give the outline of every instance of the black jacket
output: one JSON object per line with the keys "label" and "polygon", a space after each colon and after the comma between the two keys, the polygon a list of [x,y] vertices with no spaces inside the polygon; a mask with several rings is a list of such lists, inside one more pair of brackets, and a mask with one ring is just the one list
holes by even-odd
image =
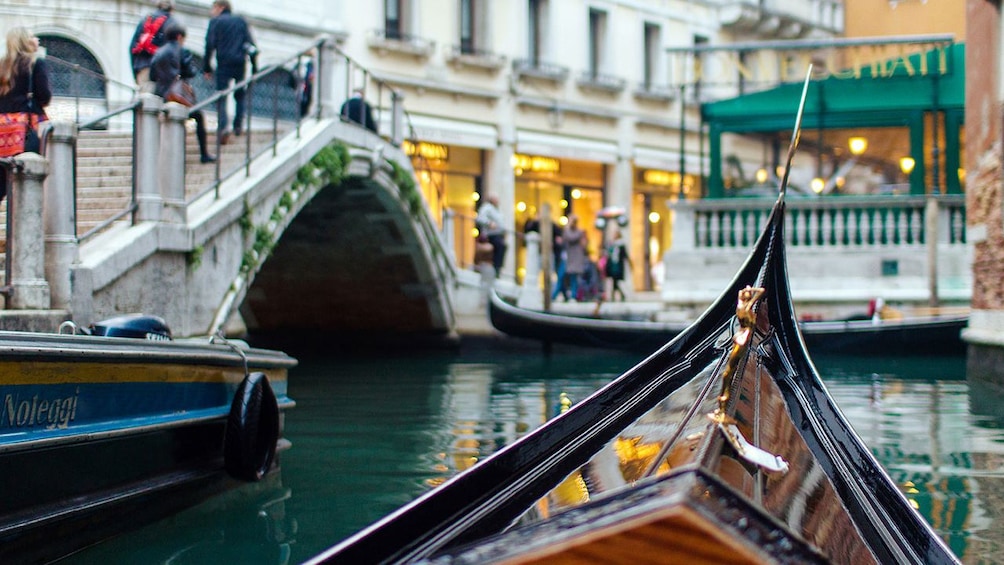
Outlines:
{"label": "black jacket", "polygon": [[[11,91],[4,96],[0,97],[0,113],[8,113],[23,112],[27,110],[28,74],[26,70],[17,72]],[[33,96],[35,103],[35,108],[38,113],[42,113],[42,109],[50,103],[52,97],[46,63],[43,59],[37,59],[34,64],[34,68],[32,72]]]}
{"label": "black jacket", "polygon": [[254,47],[255,44],[248,25],[242,17],[233,15],[230,11],[225,11],[209,21],[205,44],[204,71],[212,72],[212,60],[215,53],[217,67],[224,66],[236,66],[243,65],[249,54],[248,47]]}
{"label": "black jacket", "polygon": [[355,96],[345,101],[341,107],[340,113],[344,118],[362,125],[371,131],[377,132],[377,126],[373,116],[371,107],[367,102],[358,96]]}
{"label": "black jacket", "polygon": [[194,62],[194,55],[186,48],[180,47],[177,42],[167,42],[154,56],[150,70],[151,79],[156,82],[154,94],[163,98],[173,82],[175,77],[179,76],[183,79],[189,79],[195,77],[197,72]]}
{"label": "black jacket", "polygon": [[157,96],[164,97],[174,80],[179,75],[185,78],[182,70],[182,52],[184,51],[176,41],[171,41],[160,47],[150,63],[150,79],[156,82],[154,92]]}
{"label": "black jacket", "polygon": [[134,76],[141,70],[150,66],[151,62],[153,56],[145,52],[133,55],[132,50],[139,40],[143,32],[144,25],[148,17],[155,19],[161,16],[168,16],[158,30],[153,39],[153,44],[159,48],[168,42],[164,34],[170,24],[177,22],[168,11],[158,10],[140,20],[137,26],[129,45],[131,60]]}

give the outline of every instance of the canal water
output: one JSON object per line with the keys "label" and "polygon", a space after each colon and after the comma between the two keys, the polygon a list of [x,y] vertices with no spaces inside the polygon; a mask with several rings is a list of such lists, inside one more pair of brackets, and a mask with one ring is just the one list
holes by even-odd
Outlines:
{"label": "canal water", "polygon": [[[252,486],[72,556],[65,563],[215,563],[270,564],[299,563],[385,515],[555,415],[561,393],[580,400],[642,359],[640,355],[560,348],[545,357],[537,347],[514,347],[511,341],[468,342],[457,352],[395,352],[291,351],[301,362],[292,373],[289,389],[298,406],[287,415],[286,434],[293,446],[281,456],[282,474],[268,484]],[[885,359],[842,357],[815,358],[829,390],[853,426],[907,496],[965,563],[1004,562],[1004,409],[1001,394],[966,380],[964,358]]]}

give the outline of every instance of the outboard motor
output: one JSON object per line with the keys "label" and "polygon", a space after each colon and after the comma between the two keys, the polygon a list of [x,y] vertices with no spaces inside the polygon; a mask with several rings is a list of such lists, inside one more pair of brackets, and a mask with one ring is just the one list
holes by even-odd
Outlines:
{"label": "outboard motor", "polygon": [[171,331],[164,320],[156,316],[141,314],[129,314],[98,322],[90,325],[90,334],[95,336],[120,337],[164,341],[172,340]]}

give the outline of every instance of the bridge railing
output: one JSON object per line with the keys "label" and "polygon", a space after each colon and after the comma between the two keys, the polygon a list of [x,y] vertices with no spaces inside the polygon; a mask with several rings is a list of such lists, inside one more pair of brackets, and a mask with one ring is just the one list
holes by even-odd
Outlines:
{"label": "bridge railing", "polygon": [[[140,121],[138,115],[143,110],[142,100],[136,100],[120,108],[92,118],[77,125],[77,132],[91,130],[101,130],[106,128],[109,120],[123,117],[132,118],[127,122],[130,129],[131,148],[133,157],[138,154],[138,125]],[[78,234],[76,221],[73,228],[78,243],[82,243],[96,235],[115,222],[127,216],[131,216],[131,224],[136,222],[137,201],[137,159],[130,159],[130,197],[124,208],[105,219],[82,234]],[[78,218],[78,203],[80,202],[78,170],[77,166],[79,137],[75,134],[72,138],[73,192],[73,217]]]}
{"label": "bridge railing", "polygon": [[[218,91],[189,109],[185,115],[185,119],[198,111],[213,110],[219,116],[219,109],[235,92],[243,90],[245,99],[244,130],[246,134],[242,139],[244,144],[239,161],[228,169],[223,169],[224,161],[221,157],[222,139],[217,136],[215,142],[217,159],[211,184],[185,197],[189,204],[212,191],[218,199],[220,183],[243,171],[249,177],[251,164],[257,157],[269,152],[275,157],[280,138],[288,131],[281,126],[286,126],[299,137],[302,120],[309,117],[318,118],[322,112],[322,102],[313,94],[317,85],[328,79],[323,65],[315,63],[315,59],[322,57],[328,44],[333,41],[329,38],[319,38],[285,59],[267,66],[227,89]],[[270,137],[262,143],[262,137],[257,138],[258,143],[253,143],[252,130],[260,131],[266,125]],[[254,117],[257,113],[259,117],[256,125]]]}

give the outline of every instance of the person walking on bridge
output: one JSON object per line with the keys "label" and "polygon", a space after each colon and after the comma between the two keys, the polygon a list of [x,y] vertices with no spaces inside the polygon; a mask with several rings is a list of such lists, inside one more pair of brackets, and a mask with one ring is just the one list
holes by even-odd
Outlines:
{"label": "person walking on bridge", "polygon": [[[252,65],[252,72],[256,72],[257,48],[248,25],[243,17],[232,15],[230,0],[214,0],[211,9],[212,18],[209,23],[205,43],[205,75],[208,80],[215,74],[215,87],[217,91],[227,90],[232,83],[241,83],[245,78],[246,68],[249,57]],[[233,91],[235,106],[233,125],[233,135],[242,136],[245,111],[245,88],[238,88]],[[226,97],[222,97],[217,102],[218,118],[217,135],[223,145],[229,140],[230,132],[227,128],[228,120]],[[212,64],[214,55],[216,62],[215,73]]]}
{"label": "person walking on bridge", "polygon": [[133,36],[129,44],[131,63],[136,82],[142,92],[151,93],[154,89],[154,84],[150,76],[149,71],[152,60],[158,49],[167,42],[165,32],[172,25],[179,25],[172,15],[174,4],[173,0],[156,0],[156,10],[143,18],[137,25]]}
{"label": "person walking on bridge", "polygon": [[[151,62],[151,77],[155,82],[154,94],[162,98],[166,97],[168,92],[175,80],[186,80],[195,76],[196,72],[193,66],[193,56],[189,50],[183,47],[186,37],[186,32],[184,27],[178,24],[171,24],[166,33],[167,43],[158,50]],[[211,163],[216,161],[216,157],[210,154],[207,149],[205,121],[202,110],[198,110],[188,114],[196,122],[196,134],[200,150],[202,163]]]}

